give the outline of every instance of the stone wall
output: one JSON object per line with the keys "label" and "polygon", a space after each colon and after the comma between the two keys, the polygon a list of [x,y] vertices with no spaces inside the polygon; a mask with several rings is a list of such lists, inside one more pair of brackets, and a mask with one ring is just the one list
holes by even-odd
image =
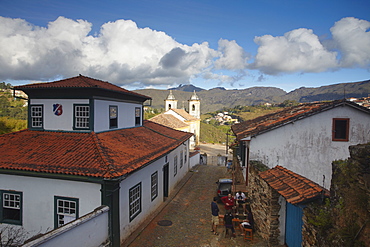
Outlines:
{"label": "stone wall", "polygon": [[268,168],[259,163],[251,162],[250,166],[248,183],[250,199],[250,204],[254,219],[256,232],[265,240],[266,240],[269,246],[275,246],[279,245],[278,239],[280,234],[279,225],[279,214],[280,206],[278,202],[280,195],[273,189],[262,179],[257,175],[260,171],[268,169]]}

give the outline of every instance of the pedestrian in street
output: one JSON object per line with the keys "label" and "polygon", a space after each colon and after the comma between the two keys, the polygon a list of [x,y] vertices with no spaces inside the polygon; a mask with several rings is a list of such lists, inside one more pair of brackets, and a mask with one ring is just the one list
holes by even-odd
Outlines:
{"label": "pedestrian in street", "polygon": [[218,206],[216,202],[219,199],[216,197],[214,197],[212,202],[211,203],[212,222],[212,231],[210,231],[214,233],[214,235],[218,235],[217,228],[219,224],[219,210]]}
{"label": "pedestrian in street", "polygon": [[227,171],[230,172],[232,167],[232,161],[230,160],[228,160],[226,165],[227,167]]}
{"label": "pedestrian in street", "polygon": [[232,220],[233,220],[234,217],[231,211],[229,210],[227,210],[224,217],[225,227],[225,238],[226,236],[226,232],[227,234],[228,230],[231,230],[233,238],[234,237],[236,237],[235,231]]}

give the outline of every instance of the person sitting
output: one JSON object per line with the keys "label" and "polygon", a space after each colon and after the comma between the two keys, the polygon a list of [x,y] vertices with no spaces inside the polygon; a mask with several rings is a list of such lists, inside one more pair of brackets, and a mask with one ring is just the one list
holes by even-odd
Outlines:
{"label": "person sitting", "polygon": [[228,194],[228,196],[225,196],[221,198],[221,200],[224,204],[226,212],[227,210],[231,210],[233,209],[235,204],[235,201],[234,196],[233,198],[231,194]]}
{"label": "person sitting", "polygon": [[[238,192],[237,192],[235,197],[237,209],[240,206],[238,205],[242,205],[243,209],[243,212],[245,216],[247,212],[246,207],[246,199],[247,199],[244,193],[240,191]],[[238,215],[238,209],[237,213]]]}
{"label": "person sitting", "polygon": [[[225,228],[226,233],[228,232],[226,231],[231,230],[233,238],[234,237],[236,237],[235,231],[232,220],[233,220],[234,217],[230,210],[227,210],[224,216]],[[226,234],[225,233],[225,235],[226,238]]]}

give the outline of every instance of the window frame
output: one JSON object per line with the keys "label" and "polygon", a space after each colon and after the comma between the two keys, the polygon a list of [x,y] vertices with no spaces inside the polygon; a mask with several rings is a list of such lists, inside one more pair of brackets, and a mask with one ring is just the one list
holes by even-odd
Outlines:
{"label": "window frame", "polygon": [[141,107],[135,107],[135,126],[137,126],[141,125],[141,113],[142,115],[141,111]]}
{"label": "window frame", "polygon": [[[348,118],[333,118],[332,125],[332,141],[337,141],[348,142],[349,140],[349,131],[350,119]],[[338,121],[346,121],[344,129],[341,130],[345,136],[346,137],[342,138],[336,136],[336,132],[337,132],[339,127],[338,125]]]}
{"label": "window frame", "polygon": [[177,161],[178,163],[178,159],[177,154],[174,158],[174,178],[177,174],[178,168]]}
{"label": "window frame", "polygon": [[157,171],[151,174],[151,201],[153,201],[158,195],[158,171]]}
{"label": "window frame", "polygon": [[[111,129],[118,128],[118,106],[116,105],[109,105],[109,128]],[[112,117],[111,112],[114,108],[115,110],[115,117]]]}
{"label": "window frame", "polygon": [[[90,112],[91,108],[89,104],[73,104],[73,129],[76,130],[88,130],[90,129],[91,119],[90,120],[91,115]],[[88,109],[88,114],[87,118],[86,116],[82,117],[78,116],[78,117],[76,115],[77,111],[77,107],[87,107]],[[77,119],[79,118],[83,119],[87,119],[87,126],[85,127],[81,127],[77,126],[78,122]]]}
{"label": "window frame", "polygon": [[180,170],[183,166],[183,161],[184,163],[183,155],[183,151],[181,151],[180,154]]}
{"label": "window frame", "polygon": [[[0,223],[3,223],[17,225],[22,225],[23,219],[23,192],[19,191],[0,190]],[[5,210],[4,202],[5,204],[4,195],[6,194],[10,194],[14,195],[19,196],[19,215],[19,219],[4,219],[4,208]],[[10,209],[14,209],[18,210],[17,208],[12,208]]]}
{"label": "window frame", "polygon": [[129,220],[130,222],[141,213],[142,209],[142,185],[140,181],[139,183],[135,185],[129,189],[129,195],[128,193],[129,199],[129,208],[128,206],[129,212]]}
{"label": "window frame", "polygon": [[54,196],[54,227],[55,229],[69,223],[70,221],[61,225],[59,223],[59,215],[63,215],[58,212],[59,207],[58,202],[60,200],[67,201],[75,203],[76,207],[75,208],[75,220],[79,218],[79,199],[77,198],[68,197],[60,196]]}
{"label": "window frame", "polygon": [[[30,105],[30,123],[30,128],[35,129],[43,129],[44,127],[44,106],[39,104],[33,104],[35,105]],[[40,108],[41,110],[41,116],[34,116],[33,113],[34,115],[33,109],[35,109],[36,108]],[[36,123],[40,123],[40,125],[36,125],[35,127],[34,123],[36,119],[41,119]]]}

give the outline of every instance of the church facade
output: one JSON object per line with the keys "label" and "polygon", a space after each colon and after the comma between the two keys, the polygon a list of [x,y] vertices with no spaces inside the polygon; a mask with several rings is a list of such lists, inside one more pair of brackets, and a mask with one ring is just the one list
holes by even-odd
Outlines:
{"label": "church facade", "polygon": [[165,112],[154,117],[149,120],[174,129],[183,131],[191,133],[194,135],[190,140],[190,147],[193,148],[199,145],[200,129],[200,100],[198,96],[195,91],[191,97],[188,101],[188,112],[184,109],[178,109],[177,101],[171,90],[169,94],[165,100]]}

